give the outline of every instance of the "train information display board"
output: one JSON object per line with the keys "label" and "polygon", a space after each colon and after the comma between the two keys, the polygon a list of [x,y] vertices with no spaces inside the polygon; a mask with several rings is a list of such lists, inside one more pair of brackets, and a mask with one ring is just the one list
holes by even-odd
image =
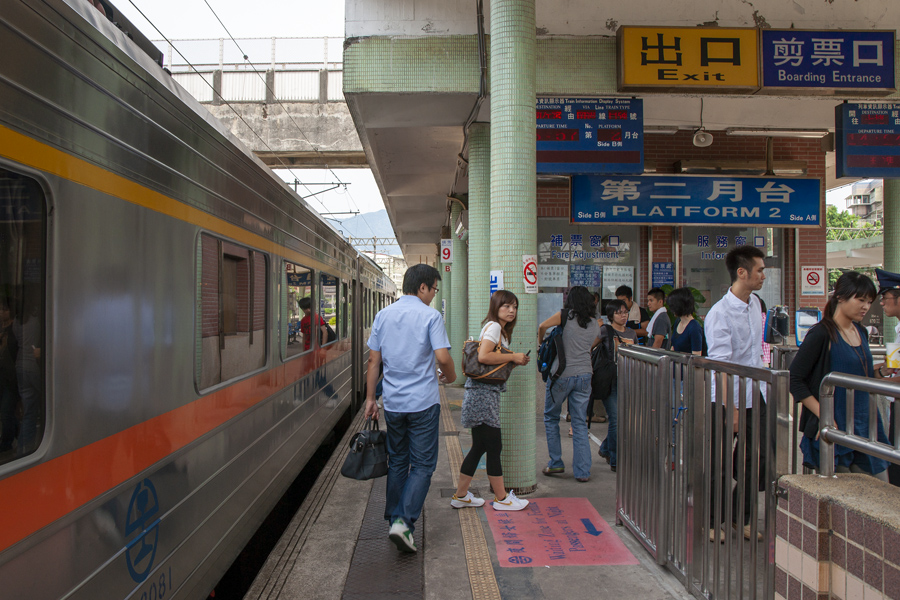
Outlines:
{"label": "train information display board", "polygon": [[642,100],[626,98],[592,99],[538,98],[536,107],[537,173],[546,174],[639,174],[643,172],[643,111]]}
{"label": "train information display board", "polygon": [[887,103],[859,104],[846,103],[836,106],[836,177],[891,178],[900,177],[900,104]]}

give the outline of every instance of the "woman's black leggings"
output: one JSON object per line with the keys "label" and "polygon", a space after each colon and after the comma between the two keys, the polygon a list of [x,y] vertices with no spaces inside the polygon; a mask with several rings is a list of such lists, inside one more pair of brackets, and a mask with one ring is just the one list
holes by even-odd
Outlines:
{"label": "woman's black leggings", "polygon": [[501,429],[481,424],[472,429],[472,446],[461,466],[460,471],[463,475],[474,476],[479,462],[483,455],[487,453],[486,466],[487,476],[498,477],[502,476],[501,456],[502,446]]}

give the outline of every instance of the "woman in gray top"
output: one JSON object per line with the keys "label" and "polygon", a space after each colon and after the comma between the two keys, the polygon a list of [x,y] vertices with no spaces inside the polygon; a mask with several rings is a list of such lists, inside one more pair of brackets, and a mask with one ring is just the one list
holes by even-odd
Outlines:
{"label": "woman in gray top", "polygon": [[592,367],[590,353],[592,348],[599,343],[600,328],[594,315],[593,297],[584,286],[575,286],[569,291],[564,310],[550,317],[540,325],[538,338],[542,339],[548,328],[560,325],[564,313],[567,319],[563,332],[563,345],[565,353],[565,369],[557,379],[547,378],[544,418],[550,460],[542,472],[546,475],[564,474],[565,469],[561,454],[559,423],[562,405],[567,399],[573,430],[573,472],[577,481],[586,482],[590,479],[591,457],[586,420],[586,411],[591,390]]}

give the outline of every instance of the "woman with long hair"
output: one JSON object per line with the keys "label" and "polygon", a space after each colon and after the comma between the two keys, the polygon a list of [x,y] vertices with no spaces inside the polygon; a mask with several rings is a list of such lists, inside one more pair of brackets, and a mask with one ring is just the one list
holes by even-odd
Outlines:
{"label": "woman with long hair", "polygon": [[670,347],[673,351],[693,354],[698,356],[702,354],[703,329],[693,316],[695,308],[695,301],[693,294],[689,288],[683,287],[672,291],[667,298],[668,307],[677,320],[672,331],[670,341]]}
{"label": "woman with long hair", "polygon": [[[502,475],[501,458],[502,445],[500,415],[500,395],[506,388],[505,384],[491,384],[475,381],[470,378],[465,382],[465,392],[461,413],[461,427],[471,428],[472,446],[461,465],[457,489],[451,500],[452,508],[481,507],[485,501],[472,495],[469,488],[481,457],[486,454],[486,472],[495,497],[491,507],[500,511],[515,511],[524,509],[528,504],[528,500],[518,499],[512,491],[507,492]],[[478,352],[478,362],[489,365],[498,365],[510,362],[520,365],[528,364],[530,357],[522,353],[501,354],[494,351],[499,344],[508,349],[517,318],[518,300],[514,294],[506,290],[497,290],[491,297],[488,313],[479,336],[481,343]]]}
{"label": "woman with long hair", "polygon": [[546,386],[544,420],[550,460],[542,472],[546,475],[564,474],[565,468],[562,460],[559,422],[563,402],[567,401],[573,429],[573,472],[577,481],[586,482],[590,479],[591,455],[586,422],[586,412],[591,390],[592,367],[590,352],[599,342],[600,329],[595,316],[595,308],[591,293],[583,285],[570,288],[563,312],[554,314],[539,326],[539,340],[542,340],[547,329],[562,324],[563,314],[567,320],[562,336],[565,355],[565,368],[558,379],[548,378]]}
{"label": "woman with long hair", "polygon": [[[809,330],[790,368],[790,389],[795,401],[802,403],[799,425],[804,434],[801,443],[805,466],[819,469],[819,447],[818,438],[820,407],[818,398],[821,381],[828,372],[838,372],[867,377],[877,376],[869,347],[866,330],[859,324],[868,311],[876,296],[876,289],[871,279],[857,272],[847,272],[837,280],[834,291],[823,312],[823,320]],[[867,438],[869,434],[869,393],[856,392],[854,396],[854,417],[853,428],[849,430],[846,421],[847,391],[836,387],[834,395],[834,420],[837,428]],[[835,449],[835,472],[861,472],[877,475],[887,469],[886,461],[860,453],[839,445]],[[877,418],[877,440],[887,443],[880,414]]]}

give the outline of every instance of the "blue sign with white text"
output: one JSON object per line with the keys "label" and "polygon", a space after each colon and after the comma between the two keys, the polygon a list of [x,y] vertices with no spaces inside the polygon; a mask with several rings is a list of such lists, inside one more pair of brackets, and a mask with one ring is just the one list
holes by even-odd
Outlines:
{"label": "blue sign with white text", "polygon": [[651,287],[655,288],[667,285],[674,286],[675,281],[674,272],[675,271],[673,262],[652,262],[652,270]]}
{"label": "blue sign with white text", "polygon": [[687,224],[803,227],[820,225],[820,180],[816,178],[742,177],[719,176],[675,175],[664,176],[647,175],[643,176],[572,176],[572,223]]}
{"label": "blue sign with white text", "polygon": [[765,87],[810,88],[821,89],[890,90],[895,88],[894,31],[849,31],[845,30],[823,31],[763,29],[761,52],[762,57],[763,83]]}
{"label": "blue sign with white text", "polygon": [[641,99],[625,98],[594,99],[538,98],[536,106],[536,157],[538,173],[570,174],[585,173],[643,173],[643,108]]}

